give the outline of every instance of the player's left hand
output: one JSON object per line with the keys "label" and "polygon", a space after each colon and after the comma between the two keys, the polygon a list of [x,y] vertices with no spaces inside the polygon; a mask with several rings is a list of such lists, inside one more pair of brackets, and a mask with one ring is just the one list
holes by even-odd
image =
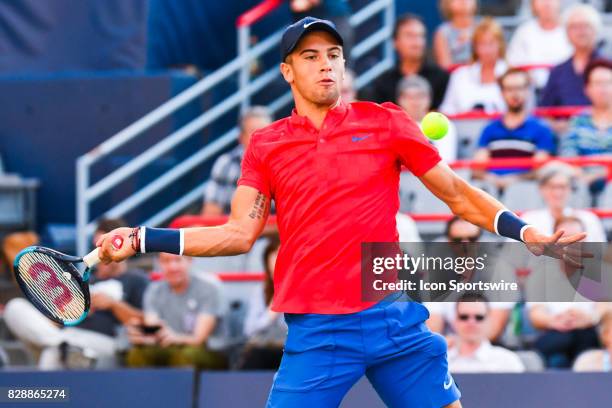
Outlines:
{"label": "player's left hand", "polygon": [[545,255],[562,260],[569,266],[577,268],[583,268],[581,258],[593,258],[592,254],[582,250],[574,244],[578,243],[586,238],[586,232],[565,236],[563,230],[559,230],[552,235],[546,235],[541,233],[534,227],[530,227],[525,230],[524,235],[525,244],[530,251],[537,256]]}

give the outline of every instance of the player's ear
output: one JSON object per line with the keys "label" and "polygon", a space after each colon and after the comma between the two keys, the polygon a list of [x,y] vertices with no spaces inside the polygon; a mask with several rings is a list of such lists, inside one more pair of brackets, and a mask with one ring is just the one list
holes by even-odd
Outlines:
{"label": "player's ear", "polygon": [[293,70],[292,66],[288,63],[282,62],[280,65],[280,70],[286,82],[290,84],[293,82],[294,78]]}

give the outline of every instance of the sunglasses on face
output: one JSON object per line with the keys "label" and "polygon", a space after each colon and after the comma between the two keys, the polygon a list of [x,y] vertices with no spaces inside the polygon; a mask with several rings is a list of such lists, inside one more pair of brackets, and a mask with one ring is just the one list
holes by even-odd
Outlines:
{"label": "sunglasses on face", "polygon": [[455,243],[459,243],[467,241],[472,242],[477,242],[479,238],[478,234],[477,236],[473,236],[455,237],[451,237],[451,242]]}
{"label": "sunglasses on face", "polygon": [[485,315],[479,314],[470,315],[468,314],[460,314],[459,313],[458,318],[460,321],[467,321],[471,318],[475,318],[473,319],[478,322],[482,322],[485,318]]}

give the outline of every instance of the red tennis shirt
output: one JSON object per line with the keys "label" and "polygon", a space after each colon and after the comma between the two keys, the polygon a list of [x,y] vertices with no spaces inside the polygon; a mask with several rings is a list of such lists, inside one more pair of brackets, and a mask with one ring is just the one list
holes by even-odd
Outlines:
{"label": "red tennis shirt", "polygon": [[402,164],[417,176],[423,175],[440,161],[439,153],[422,134],[418,126],[396,105],[389,103],[354,102],[349,104],[341,103],[328,112],[319,131],[309,119],[298,115],[295,110],[290,117],[279,120],[253,134],[242,162],[242,174],[237,184],[254,187],[275,201],[281,243],[274,274],[274,296],[272,309],[279,312],[294,313],[342,314],[357,312],[369,307],[374,303],[361,300],[361,242],[398,242],[395,218],[399,208],[399,178]]}

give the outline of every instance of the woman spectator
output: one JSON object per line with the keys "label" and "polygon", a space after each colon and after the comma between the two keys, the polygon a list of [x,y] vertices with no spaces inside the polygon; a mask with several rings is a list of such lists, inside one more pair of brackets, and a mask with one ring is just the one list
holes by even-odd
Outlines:
{"label": "woman spectator", "polygon": [[597,44],[602,28],[601,16],[592,6],[584,4],[576,4],[564,13],[564,23],[570,43],[574,48],[574,54],[567,60],[552,69],[547,83],[542,93],[540,102],[540,106],[576,106],[589,105],[590,102],[584,92],[584,81],[583,74],[589,62],[598,57]]}
{"label": "woman spectator", "polygon": [[471,38],[475,27],[475,16],[477,9],[477,0],[440,0],[440,9],[446,21],[437,30],[434,36],[434,45],[433,49],[436,62],[443,68],[448,69],[455,65],[469,63],[472,50]]}
{"label": "woman spectator", "polygon": [[273,237],[270,241],[264,252],[265,278],[263,294],[259,288],[251,297],[244,328],[245,335],[249,338],[238,367],[246,370],[266,369],[278,369],[283,353],[283,348],[287,333],[287,328],[282,313],[272,311],[270,307],[274,292],[273,278],[275,265],[280,243],[277,237]]}
{"label": "woman spectator", "polygon": [[497,80],[507,69],[507,64],[504,60],[505,50],[505,41],[501,26],[493,18],[487,17],[482,20],[475,29],[472,41],[472,63],[457,69],[452,73],[445,97],[439,110],[448,114],[456,114],[473,110],[483,110],[487,112],[503,111],[505,104]]}
{"label": "woman spectator", "polygon": [[[534,18],[520,25],[514,33],[508,47],[507,59],[510,64],[514,66],[546,64],[552,66],[558,64],[570,57],[573,51],[564,28],[560,23],[560,0],[531,0],[531,6]],[[544,68],[533,71],[533,78],[536,88],[543,88],[548,78],[548,70]]]}
{"label": "woman spectator", "polygon": [[571,208],[568,203],[572,193],[572,184],[575,178],[576,170],[569,165],[561,162],[553,162],[544,166],[538,170],[537,175],[541,195],[546,205],[546,208],[528,211],[522,215],[522,219],[527,223],[533,225],[544,233],[552,234],[555,222],[563,217],[576,217],[581,221],[585,228],[587,242],[606,242],[605,233],[600,219],[590,211]]}

